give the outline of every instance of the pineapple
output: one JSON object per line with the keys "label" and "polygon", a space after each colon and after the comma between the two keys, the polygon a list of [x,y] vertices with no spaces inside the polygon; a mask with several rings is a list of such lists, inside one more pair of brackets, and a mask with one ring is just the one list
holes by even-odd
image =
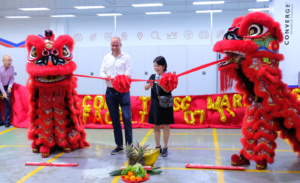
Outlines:
{"label": "pineapple", "polygon": [[149,147],[149,144],[144,144],[143,146],[139,146],[141,145],[137,142],[135,146],[135,150],[136,150],[135,156],[137,161],[135,161],[143,166],[145,166],[145,161],[144,156],[143,156],[146,151],[147,147]]}
{"label": "pineapple", "polygon": [[134,158],[134,149],[132,144],[128,145],[127,145],[125,149],[126,153],[126,157],[127,157],[129,161],[129,165],[133,165],[132,166],[136,164],[136,160]]}

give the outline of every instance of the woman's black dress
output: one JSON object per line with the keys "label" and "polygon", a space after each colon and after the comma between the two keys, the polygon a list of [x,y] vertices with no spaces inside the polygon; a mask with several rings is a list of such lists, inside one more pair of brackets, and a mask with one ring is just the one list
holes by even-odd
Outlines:
{"label": "woman's black dress", "polygon": [[[167,108],[163,108],[159,106],[159,101],[157,93],[156,87],[158,87],[158,90],[160,96],[172,95],[171,92],[167,93],[159,86],[156,84],[158,83],[153,83],[153,88],[151,88],[151,102],[149,114],[148,119],[148,123],[156,125],[170,124],[174,124],[174,120],[173,107]],[[149,79],[150,80],[155,80],[155,74],[152,74]]]}

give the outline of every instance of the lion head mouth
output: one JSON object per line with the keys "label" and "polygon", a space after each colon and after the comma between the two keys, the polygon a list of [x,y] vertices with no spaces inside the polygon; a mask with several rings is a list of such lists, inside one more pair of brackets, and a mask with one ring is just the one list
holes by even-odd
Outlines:
{"label": "lion head mouth", "polygon": [[51,83],[61,81],[67,78],[69,76],[65,76],[57,75],[55,76],[50,76],[40,77],[36,77],[35,80],[43,83]]}
{"label": "lion head mouth", "polygon": [[218,67],[221,67],[226,66],[233,63],[237,64],[241,62],[241,61],[245,59],[244,54],[240,52],[224,51],[228,57],[228,59],[226,61],[219,63]]}

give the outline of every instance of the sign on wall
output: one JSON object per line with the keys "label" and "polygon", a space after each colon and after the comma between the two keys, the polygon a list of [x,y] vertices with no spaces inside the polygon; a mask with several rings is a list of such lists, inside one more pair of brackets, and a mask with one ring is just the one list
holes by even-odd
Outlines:
{"label": "sign on wall", "polygon": [[277,21],[281,24],[281,28],[283,33],[284,39],[283,43],[280,44],[280,48],[279,52],[283,54],[285,59],[284,61],[280,63],[280,67],[283,72],[283,81],[289,85],[298,85],[298,72],[300,72],[300,63],[298,57],[300,37],[299,33],[300,27],[300,23],[299,19],[300,15],[300,0],[270,0],[270,13],[276,21]]}

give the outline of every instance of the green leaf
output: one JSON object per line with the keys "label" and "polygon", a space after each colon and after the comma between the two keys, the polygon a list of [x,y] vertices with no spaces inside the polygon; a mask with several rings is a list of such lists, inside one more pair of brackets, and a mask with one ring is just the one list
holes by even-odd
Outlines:
{"label": "green leaf", "polygon": [[116,170],[111,172],[108,174],[111,176],[121,176],[122,174],[122,170]]}
{"label": "green leaf", "polygon": [[132,167],[131,165],[127,166],[121,173],[123,176],[127,175],[128,171],[130,171]]}
{"label": "green leaf", "polygon": [[160,167],[155,167],[153,168],[151,169],[153,170],[162,168]]}
{"label": "green leaf", "polygon": [[162,171],[158,170],[149,170],[146,172],[150,175],[158,175],[162,173]]}
{"label": "green leaf", "polygon": [[132,166],[129,171],[134,172],[135,172],[136,168],[133,166]]}

